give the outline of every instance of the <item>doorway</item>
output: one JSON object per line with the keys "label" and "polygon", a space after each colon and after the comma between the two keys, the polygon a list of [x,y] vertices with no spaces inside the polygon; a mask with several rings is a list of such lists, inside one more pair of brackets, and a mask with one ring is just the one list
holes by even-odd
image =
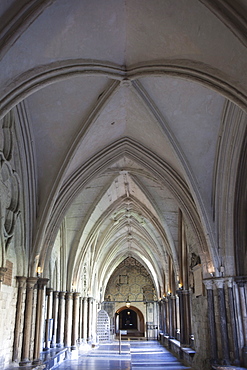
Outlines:
{"label": "doorway", "polygon": [[137,313],[133,310],[128,308],[121,311],[119,315],[119,324],[120,330],[126,330],[130,329],[137,330]]}
{"label": "doorway", "polygon": [[117,334],[119,330],[126,330],[128,334],[124,337],[144,337],[144,317],[142,312],[137,308],[133,306],[129,307],[131,308],[126,308],[126,306],[124,306],[117,311],[115,317],[115,324],[116,332]]}

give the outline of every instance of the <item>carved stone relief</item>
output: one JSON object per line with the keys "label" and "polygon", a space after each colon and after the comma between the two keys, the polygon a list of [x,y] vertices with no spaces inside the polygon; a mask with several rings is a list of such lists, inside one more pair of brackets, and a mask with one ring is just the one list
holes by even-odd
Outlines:
{"label": "carved stone relief", "polygon": [[11,112],[0,122],[0,221],[1,248],[2,252],[2,266],[4,263],[4,259],[5,253],[13,237],[17,218],[20,212],[19,208],[20,200],[20,182],[19,177],[14,168],[11,161],[13,148],[13,135],[12,130],[14,119]]}

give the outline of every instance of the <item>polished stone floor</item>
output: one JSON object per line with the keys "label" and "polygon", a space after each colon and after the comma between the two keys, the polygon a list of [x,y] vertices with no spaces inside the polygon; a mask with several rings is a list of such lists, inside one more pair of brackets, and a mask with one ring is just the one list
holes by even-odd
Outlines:
{"label": "polished stone floor", "polygon": [[56,369],[61,370],[82,370],[86,369],[93,370],[141,370],[149,369],[150,370],[158,370],[162,369],[169,370],[177,370],[190,369],[178,361],[176,357],[175,357],[157,341],[142,341],[136,340],[134,341],[123,341],[121,344],[121,354],[119,348],[119,343],[116,341],[110,344],[103,344],[87,353],[82,354],[81,353],[77,359],[66,360]]}

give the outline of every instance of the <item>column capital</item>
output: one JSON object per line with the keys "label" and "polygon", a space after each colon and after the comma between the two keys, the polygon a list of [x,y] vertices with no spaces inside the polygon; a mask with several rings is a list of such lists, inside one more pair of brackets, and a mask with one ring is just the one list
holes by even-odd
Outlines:
{"label": "column capital", "polygon": [[204,279],[203,282],[207,290],[213,290],[213,287],[214,279],[210,278],[208,279]]}
{"label": "column capital", "polygon": [[64,291],[60,291],[59,294],[59,298],[61,299],[65,298],[65,296],[66,292]]}
{"label": "column capital", "polygon": [[23,288],[26,282],[27,278],[28,277],[22,276],[16,276],[16,279],[18,283],[18,287],[21,288]]}
{"label": "column capital", "polygon": [[59,291],[53,291],[53,296],[54,298],[58,298],[59,296]]}
{"label": "column capital", "polygon": [[43,290],[47,284],[49,280],[48,278],[38,278],[37,285],[38,285],[38,289],[39,289]]}
{"label": "column capital", "polygon": [[226,278],[226,281],[228,288],[233,288],[234,281],[233,277],[228,277],[230,278]]}
{"label": "column capital", "polygon": [[65,297],[66,300],[68,300],[72,299],[73,295],[73,292],[66,292]]}
{"label": "column capital", "polygon": [[27,289],[33,289],[35,285],[37,282],[38,278],[36,277],[28,277],[26,281],[27,287]]}
{"label": "column capital", "polygon": [[53,288],[47,288],[46,291],[46,295],[48,296],[52,295],[53,291]]}
{"label": "column capital", "polygon": [[222,289],[224,288],[224,284],[228,281],[227,280],[224,276],[223,278],[215,278],[214,281],[214,285],[215,285],[217,289]]}
{"label": "column capital", "polygon": [[73,292],[73,299],[78,299],[80,297],[80,293],[78,292]]}
{"label": "column capital", "polygon": [[244,286],[247,282],[247,276],[236,276],[234,280],[235,280],[236,284],[240,287],[244,287]]}

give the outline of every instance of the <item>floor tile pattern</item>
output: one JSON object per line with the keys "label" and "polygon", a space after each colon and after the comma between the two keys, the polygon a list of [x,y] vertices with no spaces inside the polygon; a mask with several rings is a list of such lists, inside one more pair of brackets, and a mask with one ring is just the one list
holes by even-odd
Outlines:
{"label": "floor tile pattern", "polygon": [[156,341],[129,341],[121,344],[121,353],[120,353],[119,343],[115,342],[110,344],[104,344],[93,350],[87,353],[81,354],[78,359],[66,360],[56,369],[60,370],[136,370],[143,370],[147,369],[152,370],[159,370],[163,369],[168,370],[181,370],[190,369],[178,361],[172,354]]}

